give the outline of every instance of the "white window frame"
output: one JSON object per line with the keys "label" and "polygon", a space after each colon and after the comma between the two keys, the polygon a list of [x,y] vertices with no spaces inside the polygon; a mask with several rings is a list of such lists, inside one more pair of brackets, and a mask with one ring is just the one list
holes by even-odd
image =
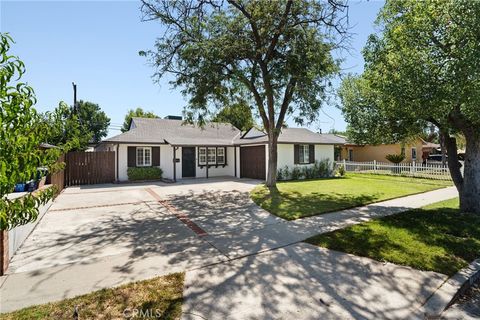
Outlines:
{"label": "white window frame", "polygon": [[[216,163],[216,156],[217,152],[216,147],[208,147],[207,150],[207,161],[208,165],[215,165]],[[210,161],[209,157],[210,159],[210,156],[211,158],[210,151],[213,151],[213,156],[212,154],[213,160],[214,161]]]}
{"label": "white window frame", "polygon": [[[417,151],[416,147],[412,147],[411,149],[411,153],[412,161],[416,161],[417,157]],[[415,153],[415,157],[414,155]]]}
{"label": "white window frame", "polygon": [[[307,144],[300,144],[298,150],[299,148],[299,164],[306,164],[310,163],[310,146]],[[303,160],[302,158],[303,155]]]}
{"label": "white window frame", "polygon": [[[148,167],[152,166],[152,148],[150,147],[136,147],[136,166],[139,167]],[[139,152],[141,149],[141,153],[142,163],[139,163]],[[148,163],[144,160],[146,160],[146,156],[148,150]]]}
{"label": "white window frame", "polygon": [[[226,163],[225,158],[225,154],[226,152],[225,147],[218,147],[217,149],[217,153],[216,158],[217,164],[222,165],[224,165]],[[222,157],[222,159],[220,162],[219,158]]]}
{"label": "white window frame", "polygon": [[198,161],[199,165],[206,165],[207,163],[207,152],[205,147],[200,147],[199,150],[198,157]]}

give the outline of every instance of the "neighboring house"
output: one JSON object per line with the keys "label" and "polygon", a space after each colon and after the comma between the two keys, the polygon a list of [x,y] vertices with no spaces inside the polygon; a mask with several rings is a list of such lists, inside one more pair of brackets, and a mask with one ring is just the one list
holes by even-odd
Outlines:
{"label": "neighboring house", "polygon": [[433,152],[440,146],[437,144],[426,142],[422,138],[418,138],[413,141],[405,143],[370,145],[359,145],[346,141],[341,150],[340,160],[344,159],[348,161],[365,162],[369,161],[388,162],[385,157],[389,154],[397,154],[404,153],[406,158],[405,158],[404,162],[414,162],[421,163]]}
{"label": "neighboring house", "polygon": [[[116,177],[118,181],[128,180],[127,173],[128,167],[156,166],[163,170],[163,177],[175,180],[183,178],[200,177],[227,176],[266,179],[268,159],[268,138],[266,134],[256,129],[251,129],[244,133],[229,124],[221,123],[208,123],[202,128],[193,125],[185,124],[180,120],[152,118],[133,118],[128,132],[104,140],[97,146],[96,151],[103,151],[107,150],[116,152]],[[334,145],[343,144],[343,140],[335,135],[319,134],[303,128],[283,128],[278,140],[278,167],[300,165],[309,165],[318,160],[327,159],[334,161]]]}

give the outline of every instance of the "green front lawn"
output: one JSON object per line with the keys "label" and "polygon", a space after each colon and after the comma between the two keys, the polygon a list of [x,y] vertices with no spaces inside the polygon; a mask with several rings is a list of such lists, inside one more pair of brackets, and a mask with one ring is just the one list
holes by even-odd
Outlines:
{"label": "green front lawn", "polygon": [[255,203],[271,213],[288,220],[311,216],[323,213],[335,211],[404,196],[428,191],[452,185],[452,182],[445,181],[371,174],[350,174],[341,178],[335,178],[312,180],[281,182],[277,183],[277,189],[270,190],[263,185],[257,186],[251,193],[251,197]]}
{"label": "green front lawn", "polygon": [[[184,273],[177,273],[148,280],[136,282],[109,289],[104,289],[84,295],[60,301],[26,308],[10,313],[4,314],[0,314],[0,319],[4,320],[35,319],[73,319],[74,309],[76,305],[80,319],[115,319],[134,318],[179,319],[181,314],[181,309],[183,298],[183,291]],[[149,318],[144,316],[149,314]]]}
{"label": "green front lawn", "polygon": [[386,261],[419,269],[439,272],[451,276],[474,260],[480,257],[480,216],[472,214],[461,214],[458,209],[458,199],[441,202],[422,208],[370,221],[332,232],[316,236],[306,240],[308,243],[381,261]]}

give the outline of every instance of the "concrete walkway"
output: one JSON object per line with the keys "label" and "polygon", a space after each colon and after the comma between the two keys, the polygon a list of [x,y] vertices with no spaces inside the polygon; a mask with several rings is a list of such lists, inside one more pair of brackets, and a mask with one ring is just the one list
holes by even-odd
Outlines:
{"label": "concrete walkway", "polygon": [[[258,270],[249,262],[258,263],[252,255],[283,247],[284,257],[292,257],[292,263],[302,267],[307,264],[296,260],[294,252],[300,250],[307,260],[318,261],[313,256],[324,249],[308,249],[298,242],[310,236],[381,216],[400,212],[457,196],[453,187],[349,210],[288,222],[272,215],[253,204],[247,193],[259,182],[251,180],[199,179],[181,184],[166,184],[110,185],[89,187],[69,188],[62,193],[14,258],[8,276],[0,278],[0,312],[5,312],[36,304],[63,299],[107,287],[179,271],[187,271],[186,291],[188,312],[195,313],[204,296],[192,293],[215,279],[208,279],[209,269],[202,275],[195,270],[215,265],[239,276],[253,276]],[[406,294],[411,287],[413,296],[397,307],[402,309],[413,299],[423,299],[423,293],[414,288],[425,281],[429,275],[411,269],[408,276],[418,280],[403,284],[399,295]],[[304,272],[304,282],[315,281],[326,287],[337,275],[333,273],[322,279]],[[345,264],[344,274],[348,268],[363,270],[362,264],[375,266],[375,262],[347,262],[351,257],[347,255],[341,257]],[[278,257],[271,258],[259,257],[267,273],[278,271],[276,266],[267,267],[268,263],[288,263]],[[280,293],[276,298],[282,303],[295,305],[295,297]],[[378,274],[387,281],[396,271]],[[250,294],[248,285],[243,287],[245,295],[256,294],[256,286]],[[319,257],[339,257],[325,250]],[[241,296],[231,301],[242,308]],[[428,293],[436,284],[436,280],[426,286]],[[380,290],[378,285],[364,291]],[[209,315],[203,306],[200,313]],[[257,290],[270,290],[261,286]],[[203,278],[207,283],[197,282]]]}
{"label": "concrete walkway", "polygon": [[447,276],[431,272],[422,272],[411,268],[383,263],[302,243],[298,243],[287,247],[238,259],[214,266],[200,269],[187,273],[184,296],[183,319],[409,319],[411,312],[421,305],[435,289],[443,283]]}
{"label": "concrete walkway", "polygon": [[183,212],[187,212],[191,220],[198,224],[207,233],[206,240],[230,259],[236,258],[289,245],[318,234],[331,231],[372,219],[422,207],[426,205],[459,196],[457,190],[452,187],[377,203],[361,207],[290,221],[279,218],[256,206],[251,200],[247,192],[226,191],[202,193],[200,197],[193,194],[171,198],[170,203]]}

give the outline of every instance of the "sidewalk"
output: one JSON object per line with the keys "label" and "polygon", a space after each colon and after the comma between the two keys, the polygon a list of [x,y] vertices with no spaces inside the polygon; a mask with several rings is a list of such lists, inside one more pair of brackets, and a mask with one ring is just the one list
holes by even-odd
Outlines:
{"label": "sidewalk", "polygon": [[238,259],[209,267],[187,272],[186,277],[182,318],[195,320],[200,319],[340,319],[409,319],[412,311],[419,307],[446,279],[446,275],[416,270],[412,268],[390,264],[314,246],[306,243],[298,243],[287,247]]}
{"label": "sidewalk", "polygon": [[234,230],[210,233],[205,239],[230,259],[236,258],[282,247],[302,241],[315,235],[336,230],[373,219],[398,213],[425,206],[430,204],[457,197],[458,193],[455,187],[448,187],[420,194],[413,195],[363,206],[296,220],[288,221],[277,218],[266,224],[260,225],[256,228],[249,226],[243,228],[239,227]]}

